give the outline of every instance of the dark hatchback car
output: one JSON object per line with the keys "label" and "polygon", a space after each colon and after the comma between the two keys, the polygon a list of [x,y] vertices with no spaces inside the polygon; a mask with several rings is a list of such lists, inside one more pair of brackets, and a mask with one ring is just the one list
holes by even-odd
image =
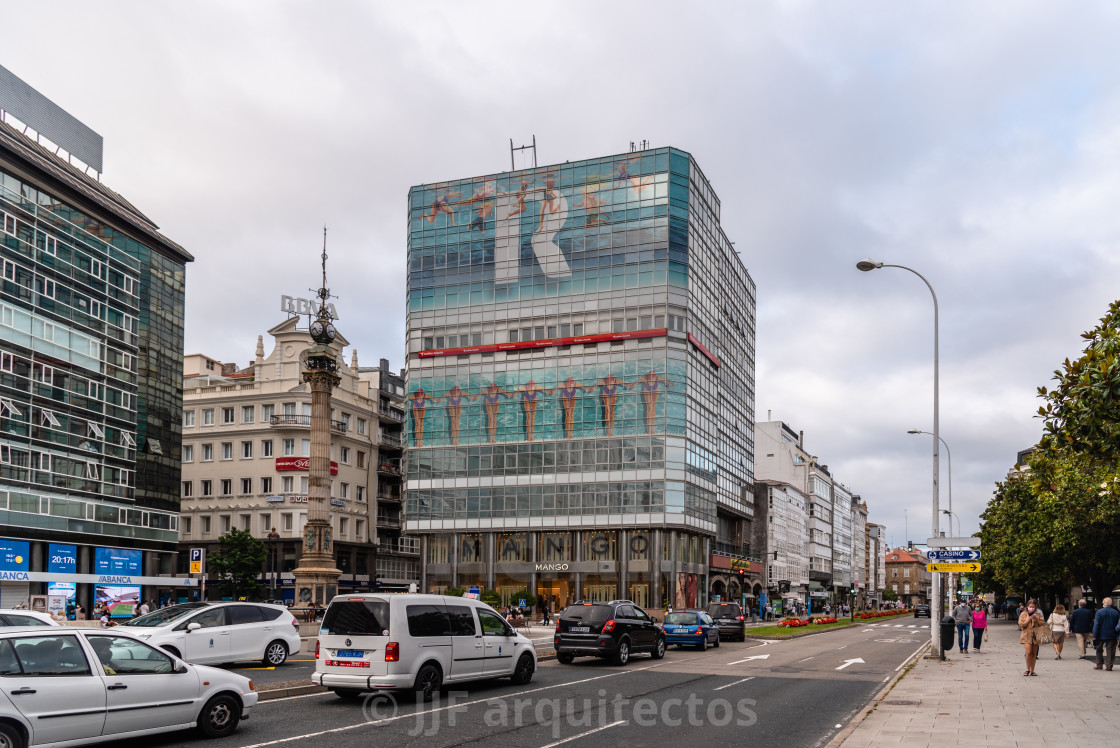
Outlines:
{"label": "dark hatchback car", "polygon": [[712,603],[706,608],[706,612],[711,616],[718,626],[720,637],[724,639],[734,639],[745,642],[745,618],[741,606],[735,603]]}
{"label": "dark hatchback car", "polygon": [[608,602],[576,602],[558,615],[554,638],[554,647],[560,664],[569,664],[578,656],[594,656],[613,660],[617,664],[625,666],[634,652],[649,652],[653,659],[663,658],[666,648],[665,635],[656,622],[637,605],[627,600],[616,600]]}
{"label": "dark hatchback car", "polygon": [[924,617],[931,618],[931,607],[927,604],[919,604],[914,607],[914,617]]}

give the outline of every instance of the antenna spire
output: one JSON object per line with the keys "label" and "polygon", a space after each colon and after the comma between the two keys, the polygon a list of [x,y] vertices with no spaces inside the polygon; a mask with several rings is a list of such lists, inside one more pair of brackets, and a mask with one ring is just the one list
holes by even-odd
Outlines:
{"label": "antenna spire", "polygon": [[327,232],[328,230],[326,225],[323,226],[323,246],[321,258],[322,262],[322,284],[318,294],[325,306],[325,304],[329,296],[329,292],[327,288],[326,273],[327,252],[326,248]]}

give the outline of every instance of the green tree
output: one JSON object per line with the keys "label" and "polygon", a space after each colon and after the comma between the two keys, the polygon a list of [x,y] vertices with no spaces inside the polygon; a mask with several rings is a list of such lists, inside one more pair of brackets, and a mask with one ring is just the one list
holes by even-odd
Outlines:
{"label": "green tree", "polygon": [[209,555],[207,562],[208,572],[212,573],[219,579],[221,592],[235,599],[255,597],[259,593],[260,587],[258,580],[267,554],[267,550],[264,542],[253,537],[250,532],[234,529],[219,538],[219,549]]}
{"label": "green tree", "polygon": [[460,587],[450,587],[445,590],[443,594],[446,596],[458,597],[462,597],[466,590]]}
{"label": "green tree", "polygon": [[883,590],[881,594],[883,601],[889,602],[898,601],[898,594],[892,589],[887,588]]}

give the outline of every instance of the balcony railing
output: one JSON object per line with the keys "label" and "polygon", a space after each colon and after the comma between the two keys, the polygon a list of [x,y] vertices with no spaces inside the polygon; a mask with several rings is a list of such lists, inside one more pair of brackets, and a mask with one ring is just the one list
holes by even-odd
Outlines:
{"label": "balcony railing", "polygon": [[384,554],[393,555],[420,556],[420,543],[418,538],[402,537],[397,539],[383,538],[382,537],[378,552]]}
{"label": "balcony railing", "polygon": [[[274,415],[270,417],[270,426],[278,426],[309,428],[311,425],[311,415],[293,415]],[[330,420],[330,426],[331,430],[337,433],[344,434],[347,432],[347,424],[342,421]]]}
{"label": "balcony railing", "polygon": [[755,562],[761,562],[761,558],[756,554],[752,556],[749,544],[732,544],[715,541],[712,545],[712,553],[738,559],[742,559]]}
{"label": "balcony railing", "polygon": [[403,448],[403,439],[400,434],[396,434],[381,432],[378,437],[378,445],[399,448]]}
{"label": "balcony railing", "polygon": [[383,492],[385,493],[379,492],[377,498],[379,502],[390,502],[399,503],[404,499],[400,493]]}
{"label": "balcony railing", "polygon": [[377,526],[383,528],[401,528],[401,519],[398,517],[386,515],[382,515],[378,514],[376,520]]}
{"label": "balcony railing", "polygon": [[404,409],[398,408],[381,406],[379,409],[379,414],[384,417],[399,422],[403,422],[405,419],[405,413]]}
{"label": "balcony railing", "polygon": [[390,462],[386,462],[378,464],[377,471],[380,474],[390,476],[401,476],[401,470],[399,464],[395,464]]}

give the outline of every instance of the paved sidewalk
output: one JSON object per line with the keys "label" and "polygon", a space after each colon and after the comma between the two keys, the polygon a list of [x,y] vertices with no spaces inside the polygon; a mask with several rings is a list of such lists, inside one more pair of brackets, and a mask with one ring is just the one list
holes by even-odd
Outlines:
{"label": "paved sidewalk", "polygon": [[1093,660],[1080,660],[1076,640],[1066,642],[1061,661],[1055,660],[1052,645],[1041,645],[1035,677],[1025,677],[1024,649],[1018,642],[1017,625],[1002,621],[992,623],[980,654],[948,651],[946,663],[923,658],[880,700],[840,745],[844,748],[903,745],[909,747],[988,746],[1100,746],[1116,744],[1117,708],[1120,704],[1120,666],[1114,672],[1093,670]]}

